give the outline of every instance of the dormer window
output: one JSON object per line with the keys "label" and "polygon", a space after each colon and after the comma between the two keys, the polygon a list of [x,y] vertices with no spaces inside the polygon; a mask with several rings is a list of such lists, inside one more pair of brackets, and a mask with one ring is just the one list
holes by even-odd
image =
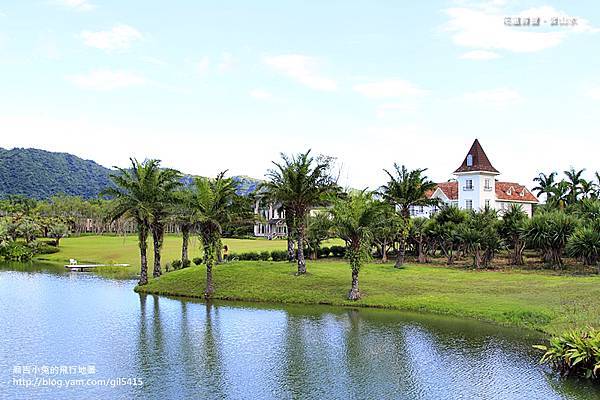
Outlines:
{"label": "dormer window", "polygon": [[467,166],[471,167],[472,165],[473,167],[473,158],[472,154],[468,154],[467,157],[466,162]]}

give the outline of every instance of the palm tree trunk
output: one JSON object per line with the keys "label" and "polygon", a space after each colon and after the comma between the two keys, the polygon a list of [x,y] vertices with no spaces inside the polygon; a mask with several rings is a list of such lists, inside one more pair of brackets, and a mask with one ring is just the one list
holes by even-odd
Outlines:
{"label": "palm tree trunk", "polygon": [[305,231],[304,222],[299,222],[297,228],[297,242],[298,247],[297,252],[297,275],[301,275],[306,273],[306,263],[304,253],[304,237]]}
{"label": "palm tree trunk", "polygon": [[182,251],[181,255],[182,267],[185,267],[189,261],[188,254],[189,239],[190,229],[188,225],[184,223],[181,227],[182,237]]}
{"label": "palm tree trunk", "polygon": [[206,288],[204,294],[204,298],[208,299],[213,295],[214,291],[212,275],[212,268],[214,263],[215,257],[215,253],[216,244],[209,244],[204,246],[205,259],[206,265]]}
{"label": "palm tree trunk", "polygon": [[405,258],[406,244],[406,240],[402,234],[399,240],[399,242],[398,251],[395,266],[395,268],[402,268],[404,263]]}
{"label": "palm tree trunk", "polygon": [[140,279],[138,283],[140,285],[144,285],[148,283],[148,277],[147,268],[148,270],[147,261],[147,242],[148,232],[147,227],[143,226],[143,224],[138,224],[138,236],[140,252]]}
{"label": "palm tree trunk", "polygon": [[155,278],[159,277],[162,273],[161,268],[161,249],[163,241],[164,231],[164,227],[161,225],[157,225],[152,227],[153,244],[154,256],[154,260],[153,277]]}
{"label": "palm tree trunk", "polygon": [[421,263],[426,263],[427,261],[426,253],[425,253],[424,249],[424,245],[422,241],[418,243],[418,262]]}
{"label": "palm tree trunk", "polygon": [[387,240],[384,240],[381,247],[382,258],[381,259],[383,263],[386,263],[388,261],[387,250]]}
{"label": "palm tree trunk", "polygon": [[359,285],[358,280],[359,269],[353,266],[352,271],[352,284],[351,289],[348,294],[348,299],[353,301],[358,300],[362,297],[361,296],[359,289]]}
{"label": "palm tree trunk", "polygon": [[292,235],[288,233],[287,242],[287,252],[288,260],[289,262],[293,262],[295,259],[294,245],[294,241]]}

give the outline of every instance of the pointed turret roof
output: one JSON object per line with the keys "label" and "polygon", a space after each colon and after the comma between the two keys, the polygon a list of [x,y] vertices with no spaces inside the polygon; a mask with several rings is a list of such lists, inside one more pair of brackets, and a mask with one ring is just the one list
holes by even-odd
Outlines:
{"label": "pointed turret roof", "polygon": [[494,168],[488,158],[481,146],[478,140],[479,139],[475,139],[467,155],[462,163],[459,167],[454,173],[475,172],[477,171],[488,172],[496,174],[499,174],[499,171]]}

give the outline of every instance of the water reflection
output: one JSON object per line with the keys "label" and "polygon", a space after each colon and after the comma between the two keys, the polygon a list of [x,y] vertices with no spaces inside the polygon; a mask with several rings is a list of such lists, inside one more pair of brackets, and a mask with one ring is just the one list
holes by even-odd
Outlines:
{"label": "water reflection", "polygon": [[[502,399],[524,398],[531,399],[586,399],[600,397],[600,388],[589,383],[558,379],[536,363],[539,355],[530,347],[541,339],[537,334],[473,321],[378,310],[299,306],[275,306],[184,301],[132,292],[133,282],[117,282],[80,275],[74,276],[0,271],[0,326],[6,327],[0,338],[0,398],[166,398],[240,399],[323,398],[362,399],[366,398],[437,399],[473,398]],[[94,378],[136,377],[143,380],[144,386],[80,387],[65,392],[50,388],[24,388],[9,384],[14,363],[79,365],[96,364],[98,372]]]}

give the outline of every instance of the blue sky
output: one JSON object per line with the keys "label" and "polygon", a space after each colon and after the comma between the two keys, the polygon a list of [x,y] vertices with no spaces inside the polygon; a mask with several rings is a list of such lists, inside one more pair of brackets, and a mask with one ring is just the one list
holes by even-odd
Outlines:
{"label": "blue sky", "polygon": [[[378,186],[386,178],[382,171],[396,162],[413,167],[427,167],[433,180],[445,181],[460,163],[474,138],[479,138],[493,163],[502,173],[500,179],[528,183],[540,172],[574,167],[600,171],[598,152],[600,145],[600,4],[594,1],[492,1],[486,2],[452,1],[405,2],[393,1],[178,1],[24,0],[0,3],[0,126],[2,147],[34,147],[73,153],[108,166],[125,165],[129,156],[161,158],[164,164],[190,173],[210,175],[228,167],[231,173],[261,177],[280,152],[295,152],[308,149],[337,156],[343,184],[355,187]],[[505,27],[506,17],[577,18],[576,26]]]}

